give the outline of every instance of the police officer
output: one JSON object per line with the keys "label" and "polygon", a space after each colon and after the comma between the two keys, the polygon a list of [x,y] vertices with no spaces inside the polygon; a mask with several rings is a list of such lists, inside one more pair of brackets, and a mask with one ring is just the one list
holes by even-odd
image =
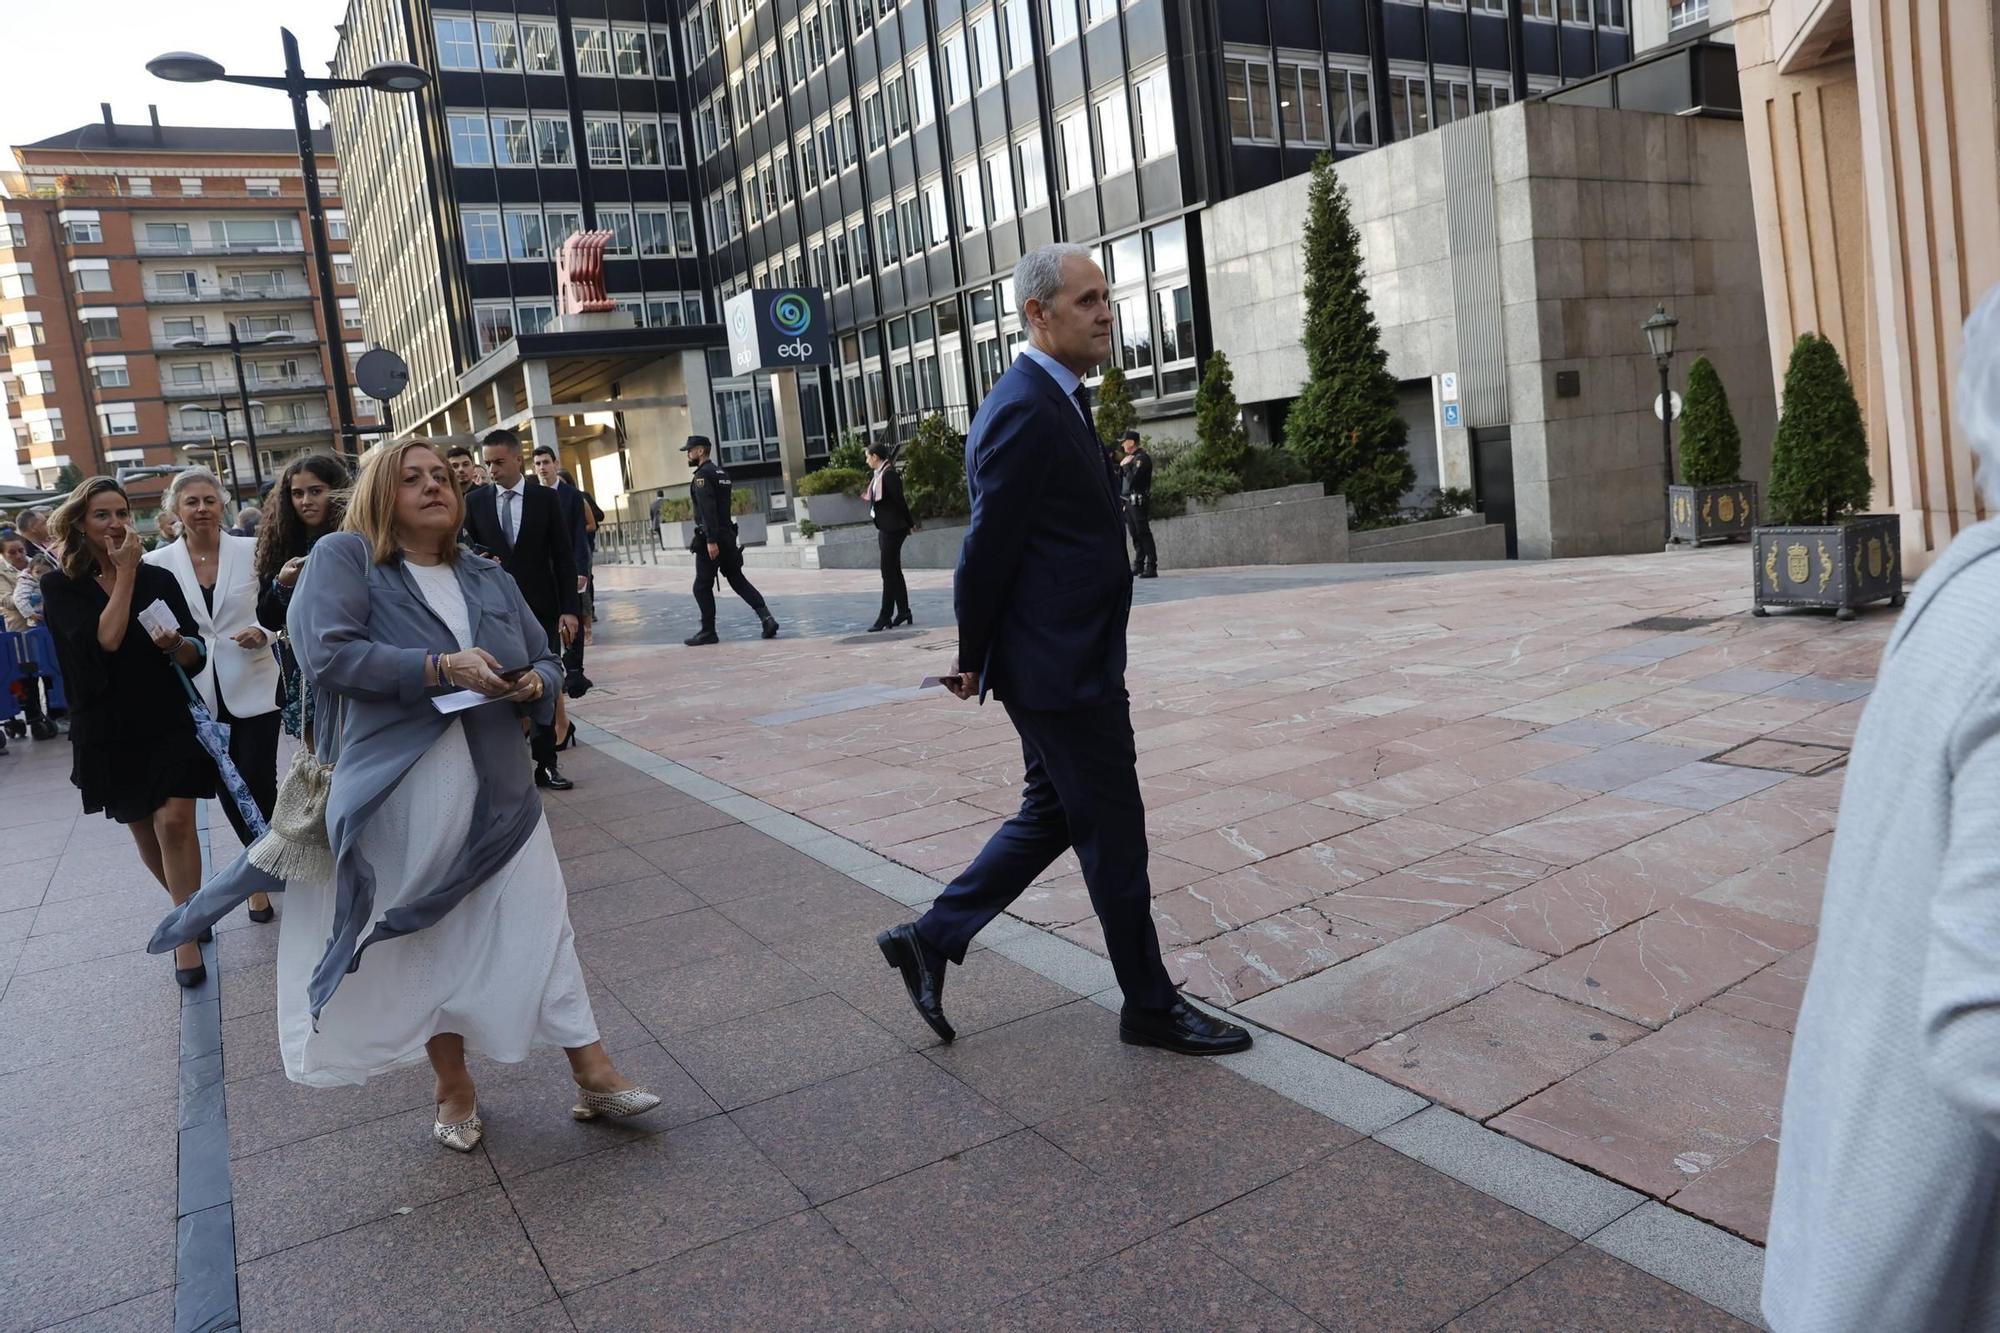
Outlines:
{"label": "police officer", "polygon": [[705,436],[691,435],[682,449],[695,473],[691,481],[690,496],[695,531],[691,546],[696,558],[694,593],[701,615],[700,632],[684,641],[688,647],[716,644],[714,588],[718,572],[761,619],[764,639],[774,638],[781,627],[767,607],[763,597],[744,576],[742,553],[737,541],[731,503],[732,483],[727,473],[711,460],[712,444]]}
{"label": "police officer", "polygon": [[1144,448],[1138,430],[1127,430],[1122,437],[1123,458],[1119,462],[1121,486],[1127,521],[1135,548],[1134,576],[1144,578],[1157,578],[1157,553],[1150,527],[1149,504],[1154,465],[1150,455]]}

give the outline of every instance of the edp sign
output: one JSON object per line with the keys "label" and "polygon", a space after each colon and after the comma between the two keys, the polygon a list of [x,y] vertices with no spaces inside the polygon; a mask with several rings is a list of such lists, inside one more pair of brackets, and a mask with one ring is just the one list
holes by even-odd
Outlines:
{"label": "edp sign", "polygon": [[759,371],[831,365],[831,331],[824,295],[819,289],[748,289],[724,303],[723,318],[728,340],[732,373],[739,375]]}

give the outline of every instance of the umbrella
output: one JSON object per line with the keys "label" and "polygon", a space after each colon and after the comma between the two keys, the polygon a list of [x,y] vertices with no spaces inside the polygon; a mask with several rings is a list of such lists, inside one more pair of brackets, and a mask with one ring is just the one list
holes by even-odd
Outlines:
{"label": "umbrella", "polygon": [[189,707],[199,742],[215,761],[220,776],[253,841],[266,833],[267,825],[239,770],[235,766],[228,752],[230,729],[228,725],[217,722],[209,712],[183,669],[175,662],[174,669],[188,695]]}

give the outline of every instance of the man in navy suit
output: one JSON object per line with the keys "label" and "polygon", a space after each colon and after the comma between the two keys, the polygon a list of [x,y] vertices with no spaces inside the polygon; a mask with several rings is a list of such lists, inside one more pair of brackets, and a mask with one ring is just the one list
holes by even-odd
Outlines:
{"label": "man in navy suit", "polygon": [[1026,780],[1022,806],[919,921],[886,930],[876,939],[890,965],[900,971],[919,1015],[948,1043],[955,1035],[940,1004],[947,959],[962,964],[973,937],[1066,850],[1074,846],[1123,996],[1120,1039],[1191,1054],[1218,1054],[1248,1048],[1249,1034],[1184,1002],[1165,971],[1151,914],[1144,815],[1124,672],[1132,584],[1116,478],[1095,431],[1080,379],[1110,356],[1112,315],[1107,281],[1086,247],[1054,244],[1029,253],[1015,270],[1015,290],[1030,342],[980,406],[966,445],[972,513],[954,578],[960,652],[948,685],[961,700],[994,693],[1022,738]]}

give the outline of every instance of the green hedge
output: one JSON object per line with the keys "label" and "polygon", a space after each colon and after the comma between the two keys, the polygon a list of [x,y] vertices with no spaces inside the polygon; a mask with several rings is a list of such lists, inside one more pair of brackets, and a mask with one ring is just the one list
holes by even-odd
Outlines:
{"label": "green hedge", "polygon": [[798,494],[808,497],[838,494],[858,496],[869,481],[871,474],[867,469],[829,466],[805,475],[798,483]]}

